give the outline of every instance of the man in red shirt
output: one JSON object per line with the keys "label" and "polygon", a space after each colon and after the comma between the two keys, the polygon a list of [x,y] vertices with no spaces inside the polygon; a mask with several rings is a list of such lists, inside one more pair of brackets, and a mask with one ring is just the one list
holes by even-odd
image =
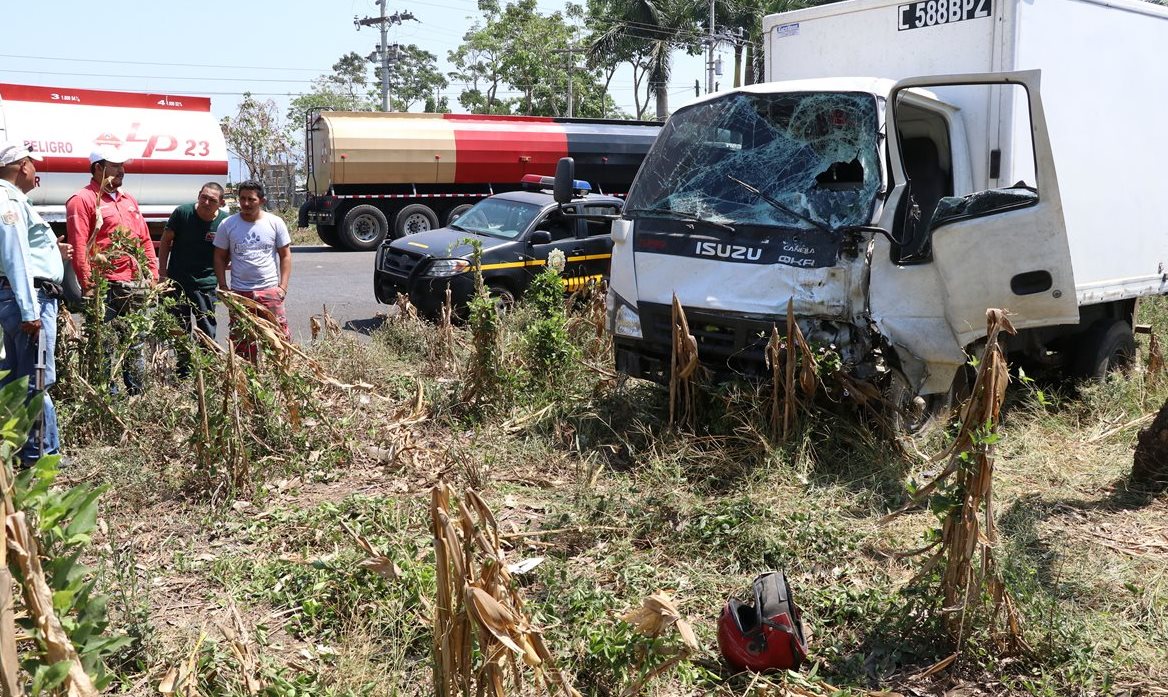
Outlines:
{"label": "man in red shirt", "polygon": [[[83,292],[90,296],[103,277],[107,283],[105,322],[111,322],[136,309],[134,300],[139,294],[134,291],[153,285],[158,279],[158,262],[146,223],[134,198],[120,189],[129,157],[111,148],[101,148],[90,155],[91,182],[66,201],[67,240],[74,248],[72,263]],[[123,379],[130,394],[142,393],[146,362],[139,342],[129,348],[130,354],[123,370]],[[147,267],[142,269],[135,257],[125,252],[112,257],[108,252],[116,232],[130,245],[139,245]]]}

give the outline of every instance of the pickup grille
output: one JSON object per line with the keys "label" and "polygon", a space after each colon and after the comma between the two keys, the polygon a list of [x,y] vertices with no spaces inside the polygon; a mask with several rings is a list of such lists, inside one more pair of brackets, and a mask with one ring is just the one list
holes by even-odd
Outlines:
{"label": "pickup grille", "polygon": [[406,251],[391,249],[385,251],[381,260],[381,269],[388,273],[407,278],[425,259],[424,255]]}

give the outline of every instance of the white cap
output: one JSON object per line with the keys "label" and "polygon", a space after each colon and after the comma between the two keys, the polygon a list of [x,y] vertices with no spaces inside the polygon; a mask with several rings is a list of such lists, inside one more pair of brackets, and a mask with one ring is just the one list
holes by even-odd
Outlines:
{"label": "white cap", "polygon": [[113,164],[121,164],[130,161],[132,158],[116,149],[107,146],[103,146],[91,152],[88,160],[91,165],[100,161],[104,161]]}
{"label": "white cap", "polygon": [[38,154],[34,153],[31,149],[21,142],[4,141],[0,143],[0,166],[9,165],[18,162],[27,157],[37,161],[44,159]]}

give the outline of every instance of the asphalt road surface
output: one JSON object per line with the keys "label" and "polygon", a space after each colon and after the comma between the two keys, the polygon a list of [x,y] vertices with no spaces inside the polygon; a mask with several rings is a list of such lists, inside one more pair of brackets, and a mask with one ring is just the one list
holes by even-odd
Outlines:
{"label": "asphalt road surface", "polygon": [[[354,252],[338,251],[326,246],[299,245],[292,247],[293,269],[285,305],[294,341],[306,344],[311,338],[309,317],[321,314],[323,306],[327,306],[329,312],[345,331],[365,335],[379,326],[388,307],[377,302],[373,294],[373,265],[375,252]],[[219,303],[218,320],[220,329],[218,333],[222,344],[227,334],[227,316],[223,305]]]}

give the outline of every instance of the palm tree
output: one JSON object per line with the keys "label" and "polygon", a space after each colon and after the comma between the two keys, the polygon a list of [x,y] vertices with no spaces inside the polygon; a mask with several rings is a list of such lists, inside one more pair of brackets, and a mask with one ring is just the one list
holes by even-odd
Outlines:
{"label": "palm tree", "polygon": [[695,0],[603,0],[595,4],[601,5],[604,28],[592,42],[590,52],[598,55],[613,52],[644,56],[650,66],[648,89],[656,95],[656,118],[663,121],[668,115],[668,90],[672,64],[672,52],[677,49],[696,50],[699,28],[694,19]]}

